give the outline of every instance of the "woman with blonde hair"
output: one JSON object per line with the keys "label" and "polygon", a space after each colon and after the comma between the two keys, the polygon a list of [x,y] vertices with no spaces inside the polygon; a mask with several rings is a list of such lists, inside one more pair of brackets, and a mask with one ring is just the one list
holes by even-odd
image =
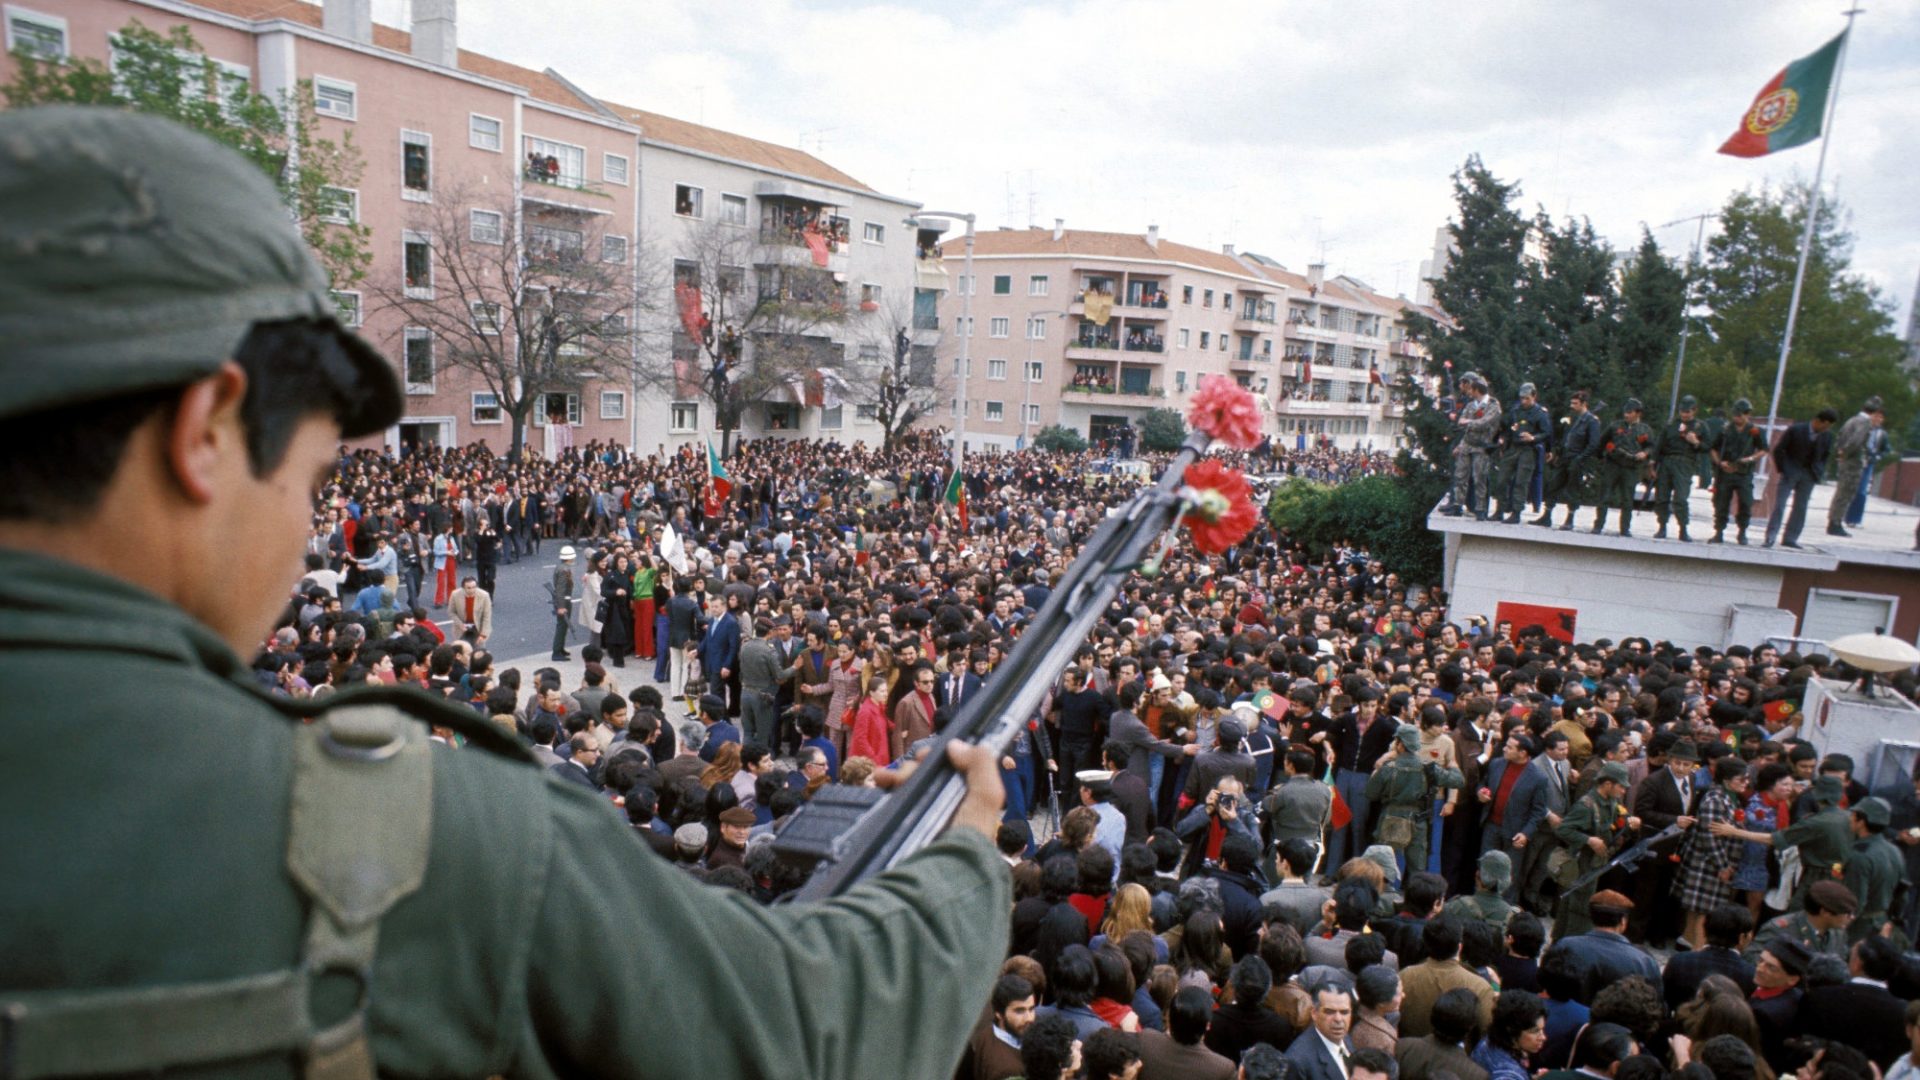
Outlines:
{"label": "woman with blonde hair", "polygon": [[[1151,896],[1141,884],[1129,883],[1119,887],[1113,896],[1106,919],[1100,924],[1100,933],[1117,944],[1131,932],[1137,930],[1154,931],[1151,913]],[[1098,945],[1097,938],[1094,947]]]}
{"label": "woman with blonde hair", "polygon": [[740,770],[741,765],[740,744],[730,742],[721,746],[716,752],[713,760],[699,775],[699,782],[703,788],[710,788],[717,784],[731,784],[736,773]]}

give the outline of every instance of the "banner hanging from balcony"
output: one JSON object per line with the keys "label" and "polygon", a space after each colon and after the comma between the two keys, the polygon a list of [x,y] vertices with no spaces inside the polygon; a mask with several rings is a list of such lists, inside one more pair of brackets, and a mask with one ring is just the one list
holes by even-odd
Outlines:
{"label": "banner hanging from balcony", "polygon": [[709,323],[704,311],[703,300],[701,290],[696,286],[683,282],[675,285],[675,294],[682,324],[688,335],[697,341],[703,341]]}
{"label": "banner hanging from balcony", "polygon": [[673,370],[676,398],[682,401],[696,399],[702,395],[702,382],[700,370],[700,362],[697,355],[673,357]]}
{"label": "banner hanging from balcony", "polygon": [[827,267],[829,262],[829,239],[815,224],[809,224],[803,232],[803,239],[811,253],[814,264],[819,267]]}
{"label": "banner hanging from balcony", "polygon": [[1086,319],[1101,327],[1106,326],[1112,316],[1113,298],[1110,294],[1092,290],[1085,293],[1083,310]]}

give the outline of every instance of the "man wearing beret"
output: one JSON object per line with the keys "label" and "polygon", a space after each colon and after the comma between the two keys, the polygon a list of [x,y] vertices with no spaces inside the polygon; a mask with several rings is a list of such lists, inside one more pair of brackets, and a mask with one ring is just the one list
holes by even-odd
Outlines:
{"label": "man wearing beret", "polygon": [[1581,933],[1592,928],[1587,909],[1597,887],[1597,881],[1589,881],[1576,890],[1568,888],[1577,880],[1606,865],[1628,833],[1640,830],[1641,819],[1629,815],[1621,802],[1629,780],[1624,765],[1611,761],[1600,767],[1599,778],[1590,792],[1572,805],[1553,833],[1564,847],[1554,852],[1548,869],[1563,890],[1555,912],[1556,931],[1562,935]]}
{"label": "man wearing beret", "polygon": [[1839,882],[1823,881],[1810,888],[1804,903],[1796,910],[1770,920],[1761,926],[1743,953],[1751,961],[1780,942],[1792,942],[1812,955],[1825,954],[1845,958],[1848,945],[1846,929],[1857,911],[1857,899]]}
{"label": "man wearing beret", "polygon": [[1693,479],[1699,468],[1701,458],[1706,448],[1702,429],[1696,417],[1697,399],[1691,394],[1679,399],[1677,416],[1665,426],[1658,441],[1655,508],[1658,524],[1655,539],[1666,539],[1669,516],[1677,522],[1679,541],[1688,541],[1689,499]]}
{"label": "man wearing beret", "polygon": [[[317,700],[265,695],[247,670],[298,572],[314,496],[336,467],[341,440],[378,434],[399,420],[405,400],[394,367],[339,323],[327,282],[266,175],[240,154],[164,120],[127,111],[59,106],[0,112],[0,464],[0,677],[19,716],[63,716],[74,686],[86,686],[90,729],[127,753],[73,756],[69,740],[14,736],[0,756],[0,879],[9,883],[0,932],[0,1068],[14,1076],[299,1074],[359,1080],[379,1074],[779,1077],[929,1076],[949,1073],[987,996],[1009,933],[1009,878],[991,843],[1003,801],[995,753],[952,744],[969,790],[943,837],[830,904],[769,909],[732,890],[709,890],[652,855],[599,795],[543,776],[513,739],[471,711],[409,688],[356,686]],[[441,729],[463,736],[464,748],[431,744]]]}
{"label": "man wearing beret", "polygon": [[1795,1021],[1804,992],[1799,986],[1813,954],[1796,940],[1781,937],[1758,952],[1753,981],[1754,989],[1748,1000],[1760,1030],[1762,1055],[1779,1075],[1786,1075],[1795,1064],[1785,1043],[1798,1030]]}
{"label": "man wearing beret", "polygon": [[1850,927],[1850,941],[1857,942],[1867,936],[1878,934],[1888,921],[1894,891],[1904,875],[1905,867],[1903,854],[1887,839],[1886,833],[1891,817],[1891,806],[1878,796],[1867,798],[1851,808],[1850,821],[1853,842],[1844,862],[1842,883],[1859,899],[1860,911]]}

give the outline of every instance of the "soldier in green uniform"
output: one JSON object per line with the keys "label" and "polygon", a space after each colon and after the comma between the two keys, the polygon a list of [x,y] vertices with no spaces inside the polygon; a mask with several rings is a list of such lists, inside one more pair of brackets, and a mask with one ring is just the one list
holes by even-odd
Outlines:
{"label": "soldier in green uniform", "polygon": [[1381,807],[1374,834],[1374,842],[1391,847],[1403,860],[1402,881],[1411,870],[1422,870],[1427,864],[1428,818],[1436,789],[1458,789],[1465,781],[1459,769],[1419,761],[1420,728],[1409,724],[1397,728],[1394,744],[1375,766],[1367,781],[1365,793],[1370,805]]}
{"label": "soldier in green uniform", "polygon": [[1894,893],[1905,872],[1904,856],[1885,836],[1891,817],[1891,807],[1883,798],[1869,797],[1851,809],[1851,827],[1854,841],[1844,863],[1843,882],[1859,901],[1860,911],[1850,927],[1849,939],[1854,942],[1878,933],[1888,920]]}
{"label": "soldier in green uniform", "polygon": [[1594,788],[1571,807],[1553,833],[1563,846],[1553,854],[1549,871],[1563,890],[1554,910],[1555,937],[1563,937],[1593,929],[1587,907],[1598,886],[1597,879],[1572,890],[1573,882],[1606,865],[1628,835],[1640,828],[1640,818],[1629,815],[1621,802],[1628,786],[1628,773],[1622,764],[1610,762],[1602,766]]}
{"label": "soldier in green uniform", "polygon": [[1593,533],[1598,534],[1604,531],[1610,505],[1620,512],[1619,536],[1630,536],[1634,492],[1653,450],[1653,435],[1650,427],[1641,421],[1642,407],[1638,399],[1628,398],[1622,408],[1622,417],[1609,428],[1601,447],[1601,461],[1597,471],[1595,502],[1597,510]]}
{"label": "soldier in green uniform", "polygon": [[1837,775],[1823,774],[1815,778],[1810,789],[1818,809],[1814,815],[1792,822],[1786,829],[1768,833],[1741,830],[1724,821],[1714,823],[1708,828],[1715,837],[1734,836],[1750,841],[1769,844],[1777,850],[1797,849],[1802,872],[1792,900],[1797,906],[1816,882],[1841,880],[1854,836],[1850,815],[1838,805],[1843,795],[1842,783]]}
{"label": "soldier in green uniform", "polygon": [[1678,540],[1688,542],[1689,500],[1693,480],[1700,467],[1700,458],[1706,449],[1706,442],[1696,417],[1697,399],[1690,394],[1679,399],[1677,417],[1665,427],[1658,442],[1657,453],[1658,458],[1655,503],[1658,526],[1655,539],[1666,539],[1669,516],[1678,523]]}
{"label": "soldier in green uniform", "polygon": [[1751,962],[1757,962],[1761,953],[1783,939],[1796,942],[1813,954],[1827,954],[1845,960],[1850,950],[1847,929],[1857,909],[1857,901],[1853,894],[1838,882],[1824,881],[1811,888],[1803,908],[1775,918],[1760,927],[1742,954]]}
{"label": "soldier in green uniform", "polygon": [[1459,427],[1458,441],[1453,448],[1453,482],[1450,503],[1442,513],[1449,516],[1463,516],[1470,507],[1477,520],[1486,520],[1489,500],[1489,452],[1497,437],[1502,417],[1500,406],[1489,394],[1487,381],[1476,372],[1468,371],[1459,378],[1459,385],[1463,399],[1453,420]]}
{"label": "soldier in green uniform", "polygon": [[1758,427],[1751,422],[1752,404],[1744,398],[1733,402],[1731,418],[1711,445],[1710,455],[1715,472],[1713,492],[1714,518],[1714,533],[1709,543],[1722,543],[1731,512],[1738,526],[1737,543],[1747,544],[1747,530],[1751,516],[1753,494],[1752,487],[1754,466],[1767,452],[1764,438]]}
{"label": "soldier in green uniform", "polygon": [[[11,718],[69,716],[78,689],[104,756],[14,724],[0,762],[0,1072],[17,1078],[144,1073],[368,1080],[375,1075],[750,1077],[944,1076],[951,1073],[990,989],[1009,931],[1010,881],[992,843],[1002,801],[997,754],[953,743],[969,792],[943,838],[829,904],[766,908],[736,890],[709,888],[651,853],[602,796],[546,775],[513,740],[473,713],[411,688],[349,688],[317,701],[267,695],[248,670],[297,576],[313,500],[343,440],[381,432],[400,417],[405,399],[391,363],[339,324],[327,282],[263,171],[237,153],[164,120],[119,110],[54,107],[0,112],[0,310],[7,376],[0,384],[0,666]],[[465,737],[464,748],[433,744],[429,726]]]}
{"label": "soldier in green uniform", "polygon": [[1510,857],[1503,851],[1487,851],[1480,857],[1476,877],[1476,890],[1473,895],[1457,897],[1446,904],[1442,914],[1461,920],[1480,919],[1504,931],[1515,909],[1502,895],[1511,886],[1512,868]]}
{"label": "soldier in green uniform", "polygon": [[1517,392],[1518,399],[1503,418],[1500,436],[1500,459],[1491,488],[1500,501],[1494,516],[1510,524],[1520,524],[1522,508],[1534,503],[1532,491],[1535,476],[1542,474],[1552,421],[1548,411],[1539,405],[1534,384],[1522,383]]}

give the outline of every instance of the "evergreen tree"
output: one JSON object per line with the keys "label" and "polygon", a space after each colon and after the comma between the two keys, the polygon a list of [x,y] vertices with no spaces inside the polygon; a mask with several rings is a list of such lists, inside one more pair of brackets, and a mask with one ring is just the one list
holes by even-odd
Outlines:
{"label": "evergreen tree", "polygon": [[1534,382],[1541,400],[1559,404],[1576,389],[1592,388],[1607,396],[1626,392],[1614,367],[1620,300],[1614,281],[1615,253],[1585,218],[1557,227],[1542,213],[1533,227],[1541,238],[1545,259],[1527,265],[1514,331],[1526,349],[1512,382],[1503,383],[1492,376],[1494,394],[1504,402],[1513,400],[1518,382]]}
{"label": "evergreen tree", "polygon": [[[1687,277],[1661,250],[1644,227],[1640,245],[1625,267],[1620,288],[1619,324],[1614,337],[1614,357],[1609,369],[1609,380],[1594,387],[1606,400],[1618,402],[1627,393],[1662,395],[1671,384],[1671,376],[1662,377],[1677,349],[1678,336],[1685,316]],[[1664,420],[1663,405],[1661,411],[1648,413]],[[1650,411],[1655,403],[1647,401]]]}
{"label": "evergreen tree", "polygon": [[1139,422],[1142,448],[1149,451],[1169,452],[1178,450],[1188,436],[1184,419],[1176,409],[1158,408],[1150,411]]}

